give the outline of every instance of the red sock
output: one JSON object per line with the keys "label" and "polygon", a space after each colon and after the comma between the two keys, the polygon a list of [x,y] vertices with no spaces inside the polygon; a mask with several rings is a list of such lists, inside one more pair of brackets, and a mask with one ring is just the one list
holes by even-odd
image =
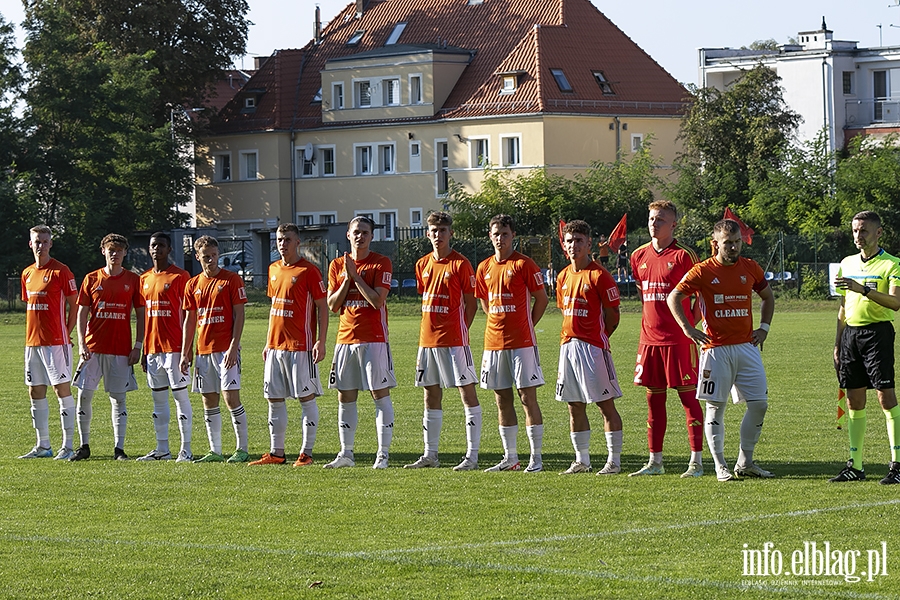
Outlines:
{"label": "red sock", "polygon": [[696,397],[696,389],[677,392],[686,413],[686,419],[689,438],[689,443],[691,451],[702,451],[704,430],[704,415],[698,399]]}
{"label": "red sock", "polygon": [[663,442],[666,431],[667,423],[666,404],[666,392],[665,390],[660,393],[654,393],[649,390],[647,392],[648,414],[648,446],[650,452],[662,452],[663,446]]}

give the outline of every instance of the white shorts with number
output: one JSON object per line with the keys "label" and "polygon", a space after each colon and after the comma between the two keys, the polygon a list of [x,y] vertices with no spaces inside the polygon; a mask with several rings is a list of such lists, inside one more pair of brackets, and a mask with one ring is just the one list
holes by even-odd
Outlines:
{"label": "white shorts with number", "polygon": [[471,352],[470,347],[466,346],[456,347],[419,347],[417,357],[415,387],[425,387],[439,385],[443,388],[461,387],[477,383],[477,377]]}
{"label": "white shorts with number", "polygon": [[767,383],[759,349],[750,343],[722,346],[701,350],[699,362],[698,374],[697,399],[714,402],[726,402],[733,386],[735,389],[735,399],[739,398],[744,401],[754,401],[767,400]]}
{"label": "white shorts with number", "polygon": [[187,387],[191,375],[182,373],[180,367],[181,353],[155,353],[146,356],[148,386],[152,389],[157,389],[170,388],[175,390]]}
{"label": "white shorts with number", "polygon": [[396,387],[396,380],[394,375],[391,351],[388,343],[382,342],[371,342],[356,344],[337,344],[335,348],[334,357],[329,380],[329,388],[341,390],[368,390],[372,391]]}
{"label": "white shorts with number", "polygon": [[239,352],[236,364],[229,368],[225,367],[225,352],[215,352],[210,354],[196,356],[195,360],[192,392],[204,394],[226,391],[241,390],[241,361]]}
{"label": "white shorts with number", "polygon": [[264,398],[269,399],[304,398],[323,395],[322,389],[319,377],[318,365],[314,362],[311,351],[300,351],[278,350],[269,349],[266,354],[264,372]]}
{"label": "white shorts with number", "polygon": [[49,346],[25,347],[24,361],[25,367],[25,382],[27,386],[54,386],[71,381],[72,371],[72,347],[68,345]]}
{"label": "white shorts with number", "polygon": [[595,403],[617,398],[622,396],[615,369],[610,352],[599,347],[578,339],[574,339],[561,345],[556,388],[556,399],[565,402]]}
{"label": "white shorts with number", "polygon": [[538,350],[536,346],[506,350],[484,350],[482,363],[480,386],[485,389],[498,390],[510,388],[514,386],[518,389],[540,386],[545,383],[540,364]]}
{"label": "white shorts with number", "polygon": [[109,393],[123,393],[139,389],[137,383],[132,365],[128,365],[129,356],[124,356],[94,353],[89,360],[79,363],[73,381],[75,387],[82,390],[94,391],[98,390],[100,378],[104,380],[104,390]]}

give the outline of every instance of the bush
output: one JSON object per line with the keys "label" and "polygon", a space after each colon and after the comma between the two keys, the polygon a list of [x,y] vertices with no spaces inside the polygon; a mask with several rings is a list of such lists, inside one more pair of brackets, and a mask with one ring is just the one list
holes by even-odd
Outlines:
{"label": "bush", "polygon": [[808,300],[823,300],[829,298],[829,288],[827,271],[815,270],[807,265],[803,265],[801,272],[801,282],[799,294],[801,299]]}

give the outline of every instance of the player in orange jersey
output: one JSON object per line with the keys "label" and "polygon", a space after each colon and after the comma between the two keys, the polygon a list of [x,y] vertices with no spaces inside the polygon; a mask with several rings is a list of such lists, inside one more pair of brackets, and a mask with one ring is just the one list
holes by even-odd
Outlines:
{"label": "player in orange jersey", "polygon": [[358,420],[357,398],[359,389],[370,391],[376,406],[376,427],[378,450],[373,469],[387,469],[389,451],[393,435],[394,414],[390,391],[396,384],[388,338],[386,298],[389,292],[392,276],[392,265],[388,258],[370,250],[375,223],[367,216],[357,216],[349,222],[347,235],[351,251],[332,261],[329,267],[327,304],[332,311],[340,314],[340,323],[328,387],[338,390],[339,407],[338,416],[341,451],[325,468],[339,468],[355,466],[353,451]]}
{"label": "player in orange jersey", "polygon": [[189,375],[182,372],[180,368],[184,317],[182,306],[185,286],[190,276],[188,272],[170,263],[171,239],[165,232],[155,232],[149,240],[149,253],[154,265],[141,275],[141,291],[145,306],[145,326],[144,349],[141,365],[146,374],[153,401],[153,411],[152,416],[157,443],[155,449],[137,460],[142,461],[171,460],[172,456],[169,446],[170,411],[167,392],[171,388],[176,407],[181,443],[176,462],[190,462],[193,458],[191,450],[192,424],[192,409],[187,388]]}
{"label": "player in orange jersey", "polygon": [[[637,248],[631,255],[631,272],[640,290],[642,305],[641,333],[635,369],[634,384],[647,387],[648,421],[647,437],[650,455],[647,464],[630,476],[656,475],[664,473],[662,458],[663,442],[667,426],[666,401],[667,388],[675,388],[685,412],[690,450],[689,465],[682,478],[702,476],[703,413],[696,395],[698,353],[696,346],[691,339],[685,336],[666,304],[668,294],[698,260],[696,253],[676,240],[674,234],[677,224],[677,210],[675,205],[666,199],[650,203],[648,225],[651,241]],[[699,302],[691,308],[689,298],[684,301],[685,312],[691,324],[695,324],[699,316]]]}
{"label": "player in orange jersey", "polygon": [[52,239],[50,227],[39,225],[31,228],[29,244],[36,262],[23,270],[21,278],[22,299],[26,304],[25,379],[29,390],[32,418],[37,440],[32,450],[19,458],[49,458],[53,456],[50,443],[47,387],[52,386],[57,395],[63,434],[62,445],[55,459],[66,460],[71,457],[74,433],[75,403],[71,393],[72,353],[70,337],[76,322],[76,302],[77,286],[73,275],[67,266],[51,257]]}
{"label": "player in orange jersey", "polygon": [[[768,478],[774,475],[753,463],[753,453],[759,438],[767,408],[767,383],[760,352],[767,336],[774,312],[774,295],[759,265],[751,259],[740,257],[742,242],[740,226],[733,220],[723,220],[715,223],[712,243],[715,256],[693,266],[667,298],[668,306],[685,335],[702,346],[699,364],[699,380],[697,398],[707,402],[705,429],[708,445],[715,461],[717,480],[725,481],[746,476]],[[740,451],[732,477],[724,457],[724,413],[729,393],[733,387],[735,401],[746,401],[746,410],[740,428]],[[701,303],[702,331],[692,326],[684,307],[685,298],[698,293]],[[753,291],[761,298],[761,315],[759,328],[753,330],[752,299]]]}
{"label": "player in orange jersey", "polygon": [[316,397],[322,395],[318,364],[324,359],[329,315],[326,302],[326,290],[318,267],[299,255],[300,240],[298,227],[293,222],[279,225],[276,234],[276,243],[281,258],[269,265],[268,294],[271,299],[267,343],[262,355],[265,362],[264,394],[268,401],[269,424],[272,449],[250,465],[285,464],[285,443],[288,415],[285,397],[299,398],[302,413],[303,433],[302,447],[294,466],[299,467],[313,464],[312,454],[319,418]]}
{"label": "player in orange jersey", "polygon": [[556,394],[557,400],[567,402],[570,416],[571,441],[575,450],[575,460],[564,473],[569,474],[591,471],[589,451],[591,432],[586,407],[588,403],[596,403],[603,417],[608,457],[605,465],[597,475],[615,474],[621,472],[622,422],[613,400],[622,396],[610,352],[609,339],[619,324],[619,294],[617,285],[608,271],[590,258],[592,243],[590,226],[584,220],[571,220],[563,227],[563,244],[571,263],[559,274],[556,287],[557,303],[563,314]]}
{"label": "player in orange jersey", "polygon": [[140,361],[143,342],[137,340],[132,347],[131,326],[132,308],[136,315],[136,339],[143,340],[145,326],[139,276],[122,266],[129,246],[126,238],[117,234],[107,234],[99,244],[107,266],[88,274],[82,283],[77,300],[79,306],[77,321],[80,361],[74,380],[75,387],[79,389],[78,406],[79,433],[81,445],[68,460],[75,461],[90,458],[90,424],[92,416],[92,399],[102,377],[105,390],[109,393],[115,446],[113,455],[115,460],[128,460],[124,447],[127,424],[126,393],[137,389],[133,366]]}
{"label": "player in orange jersey", "polygon": [[217,240],[210,236],[202,236],[193,242],[196,256],[204,271],[187,281],[182,307],[186,312],[182,345],[181,372],[187,374],[192,363],[194,338],[197,333],[197,352],[192,391],[202,393],[204,416],[210,447],[208,454],[193,462],[223,462],[222,445],[222,421],[220,407],[220,392],[230,412],[236,437],[236,450],[226,461],[233,463],[249,461],[247,423],[245,412],[240,399],[241,373],[240,340],[244,324],[244,305],[247,299],[243,281],[239,275],[218,266],[219,249]]}
{"label": "player in orange jersey", "polygon": [[484,350],[481,371],[481,388],[494,390],[499,413],[499,430],[504,450],[504,457],[499,463],[485,471],[519,470],[520,466],[516,445],[518,427],[512,389],[515,384],[526,415],[526,429],[531,448],[531,456],[525,472],[537,472],[543,469],[541,453],[543,432],[542,415],[537,400],[537,387],[544,384],[536,342],[534,326],[542,317],[549,302],[541,270],[533,260],[513,249],[515,234],[514,219],[508,215],[497,215],[491,219],[489,226],[490,237],[496,253],[479,264],[476,274],[476,294],[487,317],[484,339]]}
{"label": "player in orange jersey", "polygon": [[442,422],[442,388],[458,387],[464,407],[467,443],[467,453],[454,470],[461,471],[477,469],[482,419],[482,410],[478,401],[475,384],[478,380],[470,349],[468,332],[477,310],[477,303],[474,296],[475,276],[471,265],[465,257],[451,248],[452,218],[447,212],[432,212],[427,219],[427,236],[434,250],[416,262],[417,291],[422,295],[422,319],[416,369],[415,386],[424,388],[424,408],[423,424],[425,443],[425,454],[406,468],[438,467],[438,446]]}

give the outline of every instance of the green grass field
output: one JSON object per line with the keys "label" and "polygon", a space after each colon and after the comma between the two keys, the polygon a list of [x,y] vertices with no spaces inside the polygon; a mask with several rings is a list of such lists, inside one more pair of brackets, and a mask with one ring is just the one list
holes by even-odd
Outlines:
{"label": "green grass field", "polygon": [[[572,460],[566,407],[554,400],[550,383],[539,390],[545,425],[543,474],[452,472],[465,447],[462,408],[455,391],[445,394],[440,470],[411,471],[398,468],[422,454],[421,393],[412,386],[419,320],[407,304],[391,314],[391,340],[399,386],[393,394],[396,418],[390,470],[377,472],[369,468],[375,452],[374,409],[370,401],[361,402],[356,468],[331,471],[320,469],[338,450],[335,391],[319,399],[321,417],[313,467],[123,463],[111,461],[112,433],[102,393],[95,399],[91,460],[81,463],[15,459],[35,443],[21,367],[24,327],[19,323],[0,326],[0,596],[6,598],[624,598],[896,598],[900,568],[896,530],[900,489],[877,485],[889,459],[883,415],[871,399],[866,453],[869,481],[835,486],[826,482],[846,461],[846,435],[835,426],[837,388],[831,363],[835,310],[778,312],[763,354],[769,377],[770,409],[755,458],[777,479],[718,483],[705,453],[706,477],[682,481],[688,450],[682,407],[670,391],[665,476],[637,478],[558,475]],[[612,339],[615,360],[625,396],[616,402],[624,420],[624,471],[634,471],[646,461],[646,408],[643,390],[630,384],[640,319],[632,309]],[[243,401],[250,420],[251,455],[269,450],[266,405],[261,393],[265,320],[250,319],[243,338]],[[861,551],[853,573],[867,571],[867,550],[880,548],[887,542],[886,568],[879,575],[848,583],[843,576],[793,575],[791,555],[808,541],[840,551],[848,570],[853,551]],[[150,394],[141,379],[141,390],[130,395],[127,451],[134,458],[154,448]],[[748,576],[744,571],[744,548],[761,550],[768,541],[783,555],[782,574]],[[560,317],[554,310],[539,323],[539,341],[547,382],[554,381]],[[485,411],[480,464],[485,468],[501,457],[492,397],[480,392]],[[728,407],[725,444],[730,463],[736,459],[741,406]],[[593,464],[603,465],[605,448],[599,411],[591,410]],[[300,441],[299,406],[289,404],[288,454],[296,455]],[[194,417],[194,454],[207,450],[202,418]],[[51,396],[51,432],[55,451],[60,443],[59,423]],[[483,315],[473,325],[473,354],[479,356]],[[227,418],[223,434],[226,449],[234,444]],[[519,438],[519,453],[528,456],[524,425]]]}

